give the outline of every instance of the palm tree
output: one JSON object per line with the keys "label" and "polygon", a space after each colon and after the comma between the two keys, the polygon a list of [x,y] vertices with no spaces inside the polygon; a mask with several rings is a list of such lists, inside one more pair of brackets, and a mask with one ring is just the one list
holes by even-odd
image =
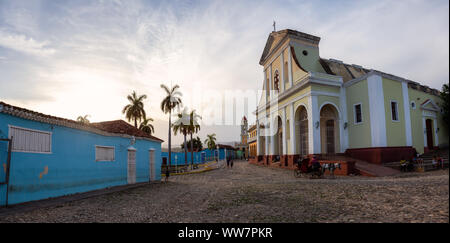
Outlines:
{"label": "palm tree", "polygon": [[190,114],[188,112],[186,106],[184,110],[183,111],[183,112],[177,114],[178,118],[174,123],[173,126],[174,131],[174,135],[177,135],[178,132],[181,132],[183,134],[184,138],[184,142],[183,146],[185,154],[185,165],[187,165],[187,148],[186,137],[189,132],[190,116]]}
{"label": "palm tree", "polygon": [[84,124],[89,124],[90,122],[88,119],[89,115],[84,115],[86,116],[79,116],[77,117],[77,121]]}
{"label": "palm tree", "polygon": [[154,121],[153,120],[152,118],[145,118],[144,116],[143,122],[140,124],[139,129],[145,132],[150,135],[153,133],[154,133],[154,128],[152,124],[149,123]]}
{"label": "palm tree", "polygon": [[172,110],[177,107],[178,107],[182,104],[181,97],[182,95],[180,91],[178,91],[179,87],[177,84],[169,89],[166,85],[162,84],[161,83],[161,88],[165,90],[167,96],[165,97],[161,103],[161,109],[165,114],[169,113],[169,121],[168,142],[168,155],[169,167],[171,163],[171,129],[172,125],[171,122],[171,118]]}
{"label": "palm tree", "polygon": [[193,138],[193,134],[198,132],[200,129],[199,119],[203,119],[198,115],[195,110],[192,110],[190,114],[190,121],[188,130],[191,138],[191,165],[192,167],[194,162],[193,151],[193,145],[194,143]]}
{"label": "palm tree", "polygon": [[216,135],[215,133],[213,134],[209,134],[207,135],[207,139],[205,141],[206,146],[207,144],[208,149],[213,150],[217,149],[216,148],[216,144],[215,143],[216,139]]}
{"label": "palm tree", "polygon": [[132,94],[127,96],[128,101],[129,100],[130,104],[127,105],[123,108],[122,113],[125,114],[128,121],[134,120],[134,126],[138,129],[137,122],[142,120],[145,119],[146,115],[144,108],[143,100],[147,98],[147,96],[145,95],[138,96],[134,90]]}

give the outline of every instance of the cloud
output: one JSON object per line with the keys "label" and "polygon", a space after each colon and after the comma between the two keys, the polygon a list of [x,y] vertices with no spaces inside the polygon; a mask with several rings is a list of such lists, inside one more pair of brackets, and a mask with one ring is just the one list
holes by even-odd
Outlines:
{"label": "cloud", "polygon": [[3,30],[0,30],[0,46],[11,49],[28,54],[39,56],[47,56],[51,55],[55,53],[55,49],[48,48],[49,43],[45,41],[41,42],[35,40],[24,35],[18,34],[9,33]]}
{"label": "cloud", "polygon": [[[376,69],[414,80],[438,89],[449,77],[448,61],[449,51],[448,1],[358,1],[181,1],[66,1],[18,1],[0,4],[0,47],[1,66],[0,98],[34,105],[35,110],[74,119],[79,115],[90,114],[93,121],[124,119],[120,109],[127,103],[126,95],[135,90],[140,94],[147,94],[148,98],[145,102],[147,112],[155,121],[157,135],[167,141],[167,121],[167,115],[162,113],[159,106],[164,94],[159,84],[180,84],[185,105],[198,111],[206,123],[218,108],[213,101],[219,101],[227,92],[261,89],[263,71],[258,62],[267,37],[272,30],[272,20],[276,21],[277,30],[289,28],[320,36],[320,57],[338,59]],[[217,130],[219,141],[239,140],[239,126],[204,126],[199,135]],[[28,55],[12,55],[9,49],[23,53]],[[183,137],[175,137],[174,143],[180,144]],[[244,114],[235,114],[236,121]]]}

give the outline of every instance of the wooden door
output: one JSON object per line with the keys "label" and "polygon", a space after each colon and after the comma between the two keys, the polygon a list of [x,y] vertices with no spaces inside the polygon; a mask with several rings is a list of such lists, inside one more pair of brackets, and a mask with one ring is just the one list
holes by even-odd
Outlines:
{"label": "wooden door", "polygon": [[427,119],[426,122],[426,131],[427,141],[427,145],[428,149],[433,149],[434,145],[433,144],[433,129],[432,122],[434,122],[430,119]]}

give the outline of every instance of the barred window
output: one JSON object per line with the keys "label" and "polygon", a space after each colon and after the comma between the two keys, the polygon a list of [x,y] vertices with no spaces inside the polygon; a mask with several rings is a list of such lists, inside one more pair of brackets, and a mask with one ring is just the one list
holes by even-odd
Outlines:
{"label": "barred window", "polygon": [[36,130],[25,128],[13,126],[9,126],[9,138],[12,138],[12,151],[15,152],[38,153],[51,153],[51,139],[52,133],[44,131]]}
{"label": "barred window", "polygon": [[362,118],[362,104],[355,104],[354,107],[354,114],[355,124],[362,123],[363,119]]}
{"label": "barred window", "polygon": [[96,161],[114,161],[115,159],[115,148],[110,146],[95,146],[95,153]]}
{"label": "barred window", "polygon": [[398,105],[396,101],[391,101],[391,110],[392,120],[395,121],[399,121],[398,114]]}

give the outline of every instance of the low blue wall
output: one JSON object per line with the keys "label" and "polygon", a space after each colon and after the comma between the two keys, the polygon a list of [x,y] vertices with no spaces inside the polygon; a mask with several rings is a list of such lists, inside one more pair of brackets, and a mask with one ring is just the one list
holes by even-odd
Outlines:
{"label": "low blue wall", "polygon": [[[215,159],[214,154],[216,150],[215,150],[206,149],[199,152],[194,152],[194,164],[198,164],[210,161],[212,161]],[[185,159],[185,153],[183,152],[172,152],[171,159],[171,165],[184,165],[186,164]],[[219,160],[221,160],[225,159],[225,149],[219,149]],[[187,164],[191,164],[191,152],[188,151],[187,158]],[[227,156],[229,157],[233,157],[234,155],[234,151],[232,150],[227,150]],[[168,152],[162,152],[161,155],[162,158],[166,158],[168,161]],[[205,161],[202,161],[201,153],[205,153]]]}
{"label": "low blue wall", "polygon": [[[52,153],[48,154],[13,152],[11,162],[8,204],[13,204],[88,191],[127,184],[127,152],[131,139],[118,136],[105,136],[76,129],[28,120],[0,113],[0,137],[7,138],[9,130],[8,125],[44,131],[52,132]],[[161,180],[161,142],[136,139],[136,143],[132,146],[137,149],[136,154],[136,182],[145,182],[150,180],[149,149],[155,149],[155,180]],[[95,145],[115,146],[115,161],[107,162],[95,162]],[[6,163],[5,143],[0,143],[0,179],[5,176],[3,168]],[[6,185],[0,185],[0,205],[5,205]],[[47,174],[44,169],[48,168]]]}

